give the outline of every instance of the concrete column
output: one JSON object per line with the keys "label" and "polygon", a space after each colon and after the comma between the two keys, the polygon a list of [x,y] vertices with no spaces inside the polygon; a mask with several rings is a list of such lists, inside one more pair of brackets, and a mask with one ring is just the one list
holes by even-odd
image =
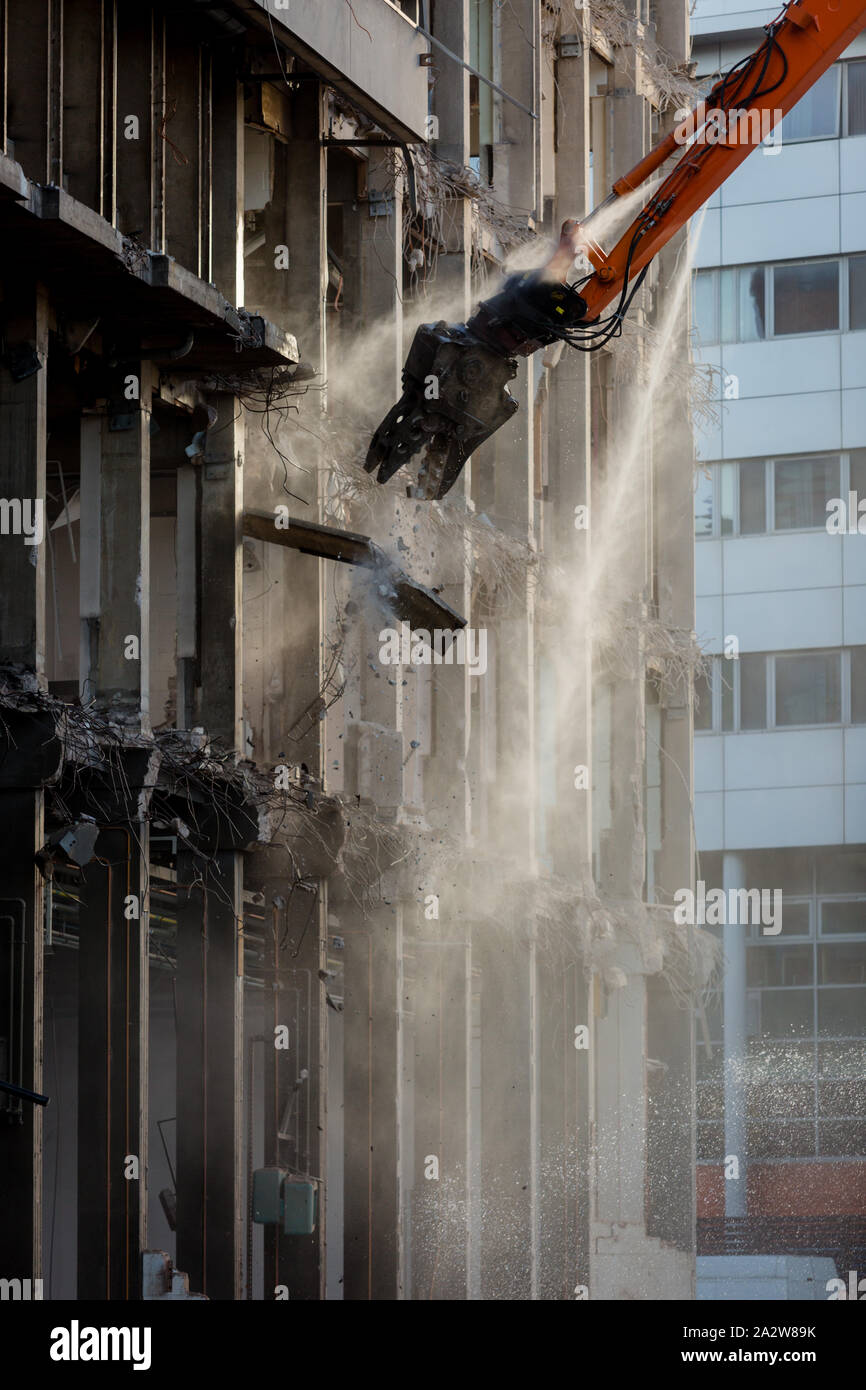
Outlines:
{"label": "concrete column", "polygon": [[[45,669],[45,550],[46,406],[47,400],[49,307],[47,295],[41,286],[24,290],[9,280],[4,286],[5,343],[7,356],[16,360],[16,381],[8,364],[0,367],[0,402],[4,423],[0,438],[0,494],[10,504],[8,532],[0,536],[4,581],[0,598],[0,654],[5,662],[26,666],[42,675]],[[42,535],[33,526],[42,515]]]}
{"label": "concrete column", "polygon": [[[279,895],[286,903],[273,914],[270,909],[267,930],[266,990],[264,1118],[266,1163],[287,1168],[295,1174],[323,1178],[326,1167],[326,1093],[328,1066],[325,969],[327,961],[326,908],[315,886],[290,888],[283,881]],[[325,1189],[318,1191],[316,1229],[311,1236],[284,1236],[275,1227],[264,1228],[264,1288],[266,1301],[272,1299],[277,1285],[287,1285],[291,1301],[324,1299],[326,1231]],[[289,1045],[285,1051],[270,1046],[276,1025],[288,1027]]]}
{"label": "concrete column", "polygon": [[469,1133],[469,1061],[471,997],[470,946],[463,929],[448,932],[446,925],[425,921],[414,942],[414,1044],[412,1061],[414,1081],[414,1158],[412,1174],[412,1299],[417,1300],[465,1300],[468,1295]]}
{"label": "concrete column", "polygon": [[[211,151],[212,155],[211,280],[232,305],[240,306],[245,303],[243,243],[244,199],[244,109],[243,86],[237,79],[237,53],[233,41],[217,40],[213,46],[212,69],[212,120]],[[206,269],[207,254],[205,248],[203,274]]]}
{"label": "concrete column", "polygon": [[[534,596],[529,575],[509,611],[502,610],[495,627],[496,660],[495,679],[500,688],[508,691],[508,698],[498,702],[496,783],[492,791],[490,807],[499,851],[514,859],[524,872],[532,872],[536,849],[536,779],[537,757],[535,720],[536,696]],[[512,391],[521,404],[518,414],[491,442],[495,524],[528,547],[534,538],[534,408],[536,373],[533,361],[521,358]],[[478,681],[492,679],[485,674]]]}
{"label": "concrete column", "polygon": [[484,1300],[527,1300],[537,1295],[537,1213],[535,1209],[536,1145],[533,1013],[535,987],[534,947],[491,921],[480,924],[472,931],[473,963],[481,970],[481,1191],[480,1195],[481,1295]]}
{"label": "concrete column", "polygon": [[115,173],[116,225],[122,233],[134,237],[143,246],[154,247],[155,176],[154,145],[163,143],[155,134],[158,121],[154,119],[154,63],[157,19],[151,7],[117,6],[116,49],[117,54],[116,159]]}
{"label": "concrete column", "polygon": [[146,825],[104,827],[97,842],[94,860],[83,870],[80,916],[78,1027],[78,1269],[77,1298],[86,1300],[135,1299],[140,1297],[141,1253],[146,1241],[147,1187],[147,1083],[148,944],[146,888]]}
{"label": "concrete column", "polygon": [[[595,520],[590,510],[590,482],[592,465],[590,356],[565,348],[550,375],[550,506],[545,509],[545,550],[549,547],[565,578],[565,591],[555,595],[561,617],[544,635],[556,683],[556,812],[552,829],[554,870],[578,882],[590,879],[592,862],[591,653],[588,595]],[[557,59],[556,226],[567,218],[581,216],[588,203],[590,133],[589,80],[589,45],[585,42],[581,55]],[[576,776],[575,768],[586,768],[586,775]],[[577,789],[575,781],[585,781],[586,789]]]}
{"label": "concrete column", "polygon": [[587,1023],[588,987],[580,963],[564,964],[557,942],[547,949],[539,943],[537,1021],[539,1144],[538,1210],[539,1248],[538,1298],[544,1300],[573,1300],[577,1284],[588,1286],[588,1143],[589,1139],[588,1072],[589,1049],[575,1049],[575,1026]]}
{"label": "concrete column", "polygon": [[501,127],[500,139],[494,150],[494,180],[498,197],[507,205],[540,223],[543,218],[539,183],[540,71],[540,48],[539,7],[534,0],[513,0],[509,7],[499,7],[496,18],[500,42],[500,71],[498,79],[503,88],[538,116],[537,121],[512,103],[499,99]]}
{"label": "concrete column", "polygon": [[[80,573],[81,651],[80,679],[83,698],[94,701],[102,712],[131,729],[149,731],[150,648],[149,615],[150,575],[150,427],[155,370],[149,363],[127,363],[116,378],[112,415],[81,417],[82,549]],[[138,391],[138,398],[129,399],[127,393]]]}
{"label": "concrete column", "polygon": [[202,582],[200,588],[201,599],[198,714],[209,735],[233,750],[243,750],[242,703],[242,620],[243,420],[239,403],[234,395],[226,393],[210,398],[217,411],[217,420],[208,431],[201,481],[200,540]]}
{"label": "concrete column", "polygon": [[[394,403],[390,393],[395,390],[400,394],[400,379],[403,363],[403,307],[402,284],[403,248],[403,198],[402,175],[394,172],[394,151],[382,153],[370,150],[366,173],[368,202],[359,209],[359,253],[360,303],[362,307],[362,332],[375,323],[387,328],[387,345],[381,355],[377,352],[377,376],[383,381],[382,413]],[[386,215],[372,215],[378,205],[372,196],[378,192],[388,198]]]}
{"label": "concrete column", "polygon": [[[436,289],[446,307],[442,312],[449,318],[459,321],[467,316],[471,294],[471,207],[469,199],[457,199],[448,203],[444,225],[445,251],[440,253],[437,265]],[[439,158],[463,169],[469,162],[469,74],[467,69],[442,54],[436,61],[439,68],[433,94],[434,115],[438,121],[438,136],[434,147]],[[433,14],[433,34],[444,44],[468,63],[470,44],[470,0],[450,0],[447,5],[436,5]]]}
{"label": "concrete column", "polygon": [[[747,1166],[748,1160],[746,1068],[747,1064],[746,991],[747,930],[742,924],[728,922],[723,930],[724,971],[723,990],[724,1097],[725,1111],[725,1158],[736,1157],[739,1167],[739,1178],[725,1181],[725,1217],[743,1217],[748,1214],[747,1197]],[[726,893],[748,887],[745,861],[742,855],[726,852],[723,856],[723,887]]]}
{"label": "concrete column", "polygon": [[345,935],[344,1108],[346,1150],[344,1209],[344,1298],[354,1300],[393,1300],[401,1297],[400,1262],[400,1199],[398,1173],[399,1106],[399,998],[398,965],[401,954],[401,919],[396,909],[383,907],[362,917],[347,914]]}
{"label": "concrete column", "polygon": [[[45,608],[45,543],[40,535],[38,544],[30,544],[15,521],[15,501],[32,527],[45,500],[46,416],[49,307],[46,293],[38,286],[22,290],[8,279],[4,286],[6,352],[23,360],[35,350],[38,370],[15,382],[7,363],[0,367],[0,494],[10,505],[9,532],[0,536],[0,661],[25,669],[42,684],[44,680]],[[0,815],[4,829],[0,861],[4,897],[0,902],[0,930],[3,942],[2,999],[14,1002],[4,1030],[10,1038],[9,1062],[24,1086],[42,1092],[43,972],[43,882],[33,857],[44,841],[44,795],[37,755],[35,768],[18,771],[0,794]],[[4,1097],[5,1118],[0,1124],[0,1165],[3,1171],[7,1218],[0,1229],[0,1259],[7,1278],[42,1278],[42,1107]],[[11,750],[7,747],[3,761],[8,765]]]}
{"label": "concrete column", "polygon": [[240,854],[218,848],[207,862],[183,849],[178,855],[177,1028],[177,1263],[190,1276],[190,1285],[213,1299],[234,1300],[241,1298],[242,1230],[242,1135],[241,1114],[243,947],[241,928],[241,879]]}

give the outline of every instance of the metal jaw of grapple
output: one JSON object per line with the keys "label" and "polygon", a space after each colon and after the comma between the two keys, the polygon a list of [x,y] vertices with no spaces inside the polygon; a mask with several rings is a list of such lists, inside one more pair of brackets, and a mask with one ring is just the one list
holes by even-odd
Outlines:
{"label": "metal jaw of grapple", "polygon": [[499,294],[481,304],[467,324],[449,325],[443,321],[419,326],[402,373],[403,395],[375,431],[365,462],[366,472],[377,470],[377,482],[385,483],[420,450],[426,450],[416,485],[406,489],[411,496],[439,500],[451,489],[470,454],[519,409],[506,384],[517,374],[517,356],[525,356],[561,337],[584,318],[587,306],[575,290],[537,271],[511,277]]}

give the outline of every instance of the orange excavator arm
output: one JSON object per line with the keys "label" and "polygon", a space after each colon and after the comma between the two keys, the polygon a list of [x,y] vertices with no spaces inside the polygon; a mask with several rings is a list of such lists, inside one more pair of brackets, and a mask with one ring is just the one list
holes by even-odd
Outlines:
{"label": "orange excavator arm", "polygon": [[[453,485],[468,457],[519,408],[506,385],[517,372],[517,359],[558,340],[586,353],[603,347],[622,332],[622,322],[654,256],[720,186],[855,38],[866,21],[866,0],[792,0],[768,26],[760,46],[719,79],[699,107],[615,184],[608,198],[583,221],[566,221],[555,256],[541,269],[510,277],[497,294],[482,302],[466,324],[422,324],[417,331],[403,370],[403,395],[381,423],[370,444],[365,466],[383,484],[416,453],[424,454],[417,485],[409,486],[409,495],[441,499]],[[592,236],[600,214],[628,194],[637,193],[655,175],[662,179],[609,253]],[[584,252],[594,270],[575,285],[567,282],[578,252]],[[679,158],[665,176],[662,166],[679,152]]]}
{"label": "orange excavator arm", "polygon": [[[861,0],[795,0],[765,30],[766,37],[759,48],[718,81],[694,114],[680,123],[630,171],[615,182],[611,195],[583,224],[568,221],[563,228],[562,254],[584,250],[595,272],[580,288],[590,321],[599,317],[667,242],[712,195],[856,37],[866,22],[866,4]],[[623,196],[639,189],[679,150],[681,157],[608,254],[591,236],[592,218]],[[555,256],[550,268],[555,272],[563,264]]]}

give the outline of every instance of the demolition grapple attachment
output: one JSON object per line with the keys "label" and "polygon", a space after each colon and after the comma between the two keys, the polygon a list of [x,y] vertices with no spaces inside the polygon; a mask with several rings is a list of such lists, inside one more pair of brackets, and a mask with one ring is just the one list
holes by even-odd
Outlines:
{"label": "demolition grapple attachment", "polygon": [[416,485],[406,489],[411,496],[439,500],[451,489],[470,454],[519,409],[506,384],[517,374],[517,358],[562,338],[585,317],[586,303],[574,289],[551,278],[549,273],[537,271],[511,277],[497,295],[480,304],[474,316],[465,325],[421,324],[416,333],[402,373],[403,395],[375,431],[365,462],[366,472],[377,470],[377,482],[385,483],[419,451],[425,450]]}

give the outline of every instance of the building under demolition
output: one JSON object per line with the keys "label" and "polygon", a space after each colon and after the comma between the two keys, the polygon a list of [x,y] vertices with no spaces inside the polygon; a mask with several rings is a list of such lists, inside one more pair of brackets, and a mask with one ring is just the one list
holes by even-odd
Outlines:
{"label": "building under demolition", "polygon": [[620,341],[590,356],[559,345],[519,360],[514,420],[475,452],[446,497],[431,501],[407,470],[382,487],[363,467],[372,432],[400,394],[400,369],[418,323],[463,322],[506,270],[543,263],[565,217],[581,217],[669,126],[689,93],[687,0],[292,0],[120,4],[113,0],[35,0],[1,5],[0,507],[0,806],[3,818],[0,995],[0,1170],[6,1201],[0,1274],[41,1281],[46,1299],[640,1299],[694,1296],[693,997],[714,966],[701,932],[674,922],[674,894],[692,885],[693,473],[687,247],[681,237],[654,262]]}

